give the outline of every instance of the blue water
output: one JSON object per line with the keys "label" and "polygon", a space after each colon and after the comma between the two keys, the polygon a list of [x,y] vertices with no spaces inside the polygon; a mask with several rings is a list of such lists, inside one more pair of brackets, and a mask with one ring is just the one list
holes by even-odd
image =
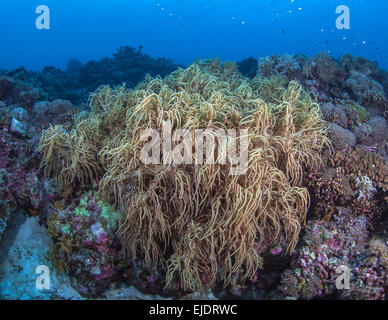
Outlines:
{"label": "blue water", "polygon": [[[118,47],[127,45],[135,47],[142,45],[143,51],[154,57],[167,57],[178,63],[187,64],[198,58],[219,57],[223,60],[237,61],[252,56],[257,58],[271,54],[300,53],[311,56],[324,50],[334,57],[347,53],[360,55],[378,62],[380,67],[388,69],[388,0],[382,0],[190,0],[40,0],[2,0],[0,8],[0,26],[1,34],[0,57],[0,68],[12,69],[21,66],[38,70],[47,64],[64,68],[69,58],[76,58],[83,62],[111,55]],[[35,8],[43,4],[50,8],[50,30],[38,30],[35,26],[36,15]],[[338,16],[335,12],[337,5],[347,5],[350,10],[350,30],[338,30],[334,24]]]}

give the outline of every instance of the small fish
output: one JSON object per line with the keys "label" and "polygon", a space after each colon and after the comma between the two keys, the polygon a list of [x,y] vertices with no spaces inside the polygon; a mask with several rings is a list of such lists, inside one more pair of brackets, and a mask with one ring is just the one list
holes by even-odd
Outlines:
{"label": "small fish", "polygon": [[281,33],[284,34],[285,34],[285,32],[282,28],[281,30]]}
{"label": "small fish", "polygon": [[325,42],[328,46],[329,42],[327,39]]}

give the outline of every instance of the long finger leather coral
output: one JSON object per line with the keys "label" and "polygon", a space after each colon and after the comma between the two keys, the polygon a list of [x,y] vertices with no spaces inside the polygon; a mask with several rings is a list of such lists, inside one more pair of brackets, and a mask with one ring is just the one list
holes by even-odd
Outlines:
{"label": "long finger leather coral", "polygon": [[[221,280],[226,287],[235,275],[242,281],[253,276],[262,265],[262,253],[270,246],[284,246],[289,253],[294,249],[309,206],[309,194],[301,184],[304,170],[316,170],[321,164],[321,150],[330,145],[318,106],[298,83],[280,77],[245,79],[238,73],[234,64],[211,60],[197,62],[185,69],[180,69],[163,79],[148,77],[134,89],[102,87],[90,96],[91,111],[83,126],[90,125],[96,129],[88,134],[79,123],[74,132],[68,133],[59,127],[51,128],[43,134],[39,149],[43,154],[42,165],[63,184],[72,183],[77,179],[81,182],[101,171],[99,190],[105,201],[116,205],[121,214],[119,233],[128,257],[143,258],[151,267],[161,263],[166,268],[166,285],[171,286],[178,280],[184,290],[205,290]],[[229,175],[230,163],[181,163],[145,164],[140,157],[145,143],[141,133],[148,129],[159,129],[168,122],[172,129],[209,130],[206,138],[222,138],[216,130],[248,129],[248,170],[242,175]],[[216,143],[210,153],[220,160],[223,149]],[[160,159],[168,156],[161,151]]]}

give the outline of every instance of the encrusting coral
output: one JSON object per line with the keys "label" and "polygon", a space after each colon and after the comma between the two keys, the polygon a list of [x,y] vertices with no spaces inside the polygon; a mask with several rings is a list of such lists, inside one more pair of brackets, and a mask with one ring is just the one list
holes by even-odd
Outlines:
{"label": "encrusting coral", "polygon": [[[150,266],[162,262],[167,270],[166,283],[171,286],[177,279],[185,290],[201,290],[214,286],[220,279],[226,287],[235,275],[242,281],[253,276],[262,265],[261,253],[272,245],[283,245],[291,252],[295,246],[309,205],[309,192],[301,185],[305,170],[316,170],[321,164],[321,150],[329,145],[319,107],[295,80],[289,83],[280,77],[245,79],[237,71],[235,64],[227,63],[222,65],[218,60],[198,61],[186,69],[179,69],[164,79],[148,77],[134,89],[100,87],[90,98],[91,111],[87,118],[77,123],[75,131],[67,132],[58,125],[43,132],[39,148],[43,155],[42,163],[47,173],[55,176],[61,189],[78,185],[88,189],[88,181],[99,178],[99,192],[107,203],[115,203],[122,216],[119,230],[124,247],[129,257],[143,257]],[[248,130],[248,166],[244,175],[229,175],[232,163],[177,164],[169,162],[161,164],[145,164],[140,157],[144,143],[143,130],[162,128],[168,121],[173,129],[209,129],[214,138],[219,138],[215,132],[220,129]],[[224,150],[217,143],[211,151],[219,160]],[[170,156],[162,151],[159,158],[164,159]]]}
{"label": "encrusting coral", "polygon": [[358,147],[350,150],[338,151],[329,157],[329,165],[333,167],[342,167],[347,175],[360,178],[366,176],[370,178],[374,187],[379,188],[384,192],[388,192],[388,171],[384,161],[384,158],[377,153],[373,152],[365,151]]}

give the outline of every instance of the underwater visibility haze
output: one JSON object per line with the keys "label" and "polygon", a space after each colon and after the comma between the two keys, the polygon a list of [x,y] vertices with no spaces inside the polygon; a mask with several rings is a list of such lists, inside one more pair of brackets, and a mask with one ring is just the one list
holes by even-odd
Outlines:
{"label": "underwater visibility haze", "polygon": [[168,299],[341,300],[386,300],[388,287],[388,3],[384,0],[245,0],[179,0],[141,1],[109,0],[58,1],[15,0],[2,2],[0,13],[1,46],[0,55],[0,300]]}
{"label": "underwater visibility haze", "polygon": [[[199,58],[211,58],[218,57],[223,60],[238,61],[251,56],[259,57],[274,54],[304,54],[311,56],[322,51],[327,52],[335,58],[346,53],[361,56],[379,62],[380,66],[387,69],[388,48],[386,31],[388,24],[387,2],[383,0],[342,2],[335,0],[253,0],[243,1],[227,0],[211,1],[203,0],[191,1],[177,0],[155,1],[97,0],[69,1],[51,0],[41,2],[33,0],[3,1],[0,13],[0,27],[3,32],[0,68],[11,69],[22,65],[29,69],[38,70],[48,65],[64,68],[69,59],[76,58],[84,63],[92,59],[99,59],[109,56],[119,47],[127,45],[135,47],[142,45],[146,53],[154,57],[168,57],[176,63],[187,65]],[[38,30],[35,26],[35,8],[40,5],[47,5],[50,9],[50,30]],[[350,10],[350,29],[337,30],[335,23],[340,14],[336,14],[336,8],[341,5],[348,5]]]}

